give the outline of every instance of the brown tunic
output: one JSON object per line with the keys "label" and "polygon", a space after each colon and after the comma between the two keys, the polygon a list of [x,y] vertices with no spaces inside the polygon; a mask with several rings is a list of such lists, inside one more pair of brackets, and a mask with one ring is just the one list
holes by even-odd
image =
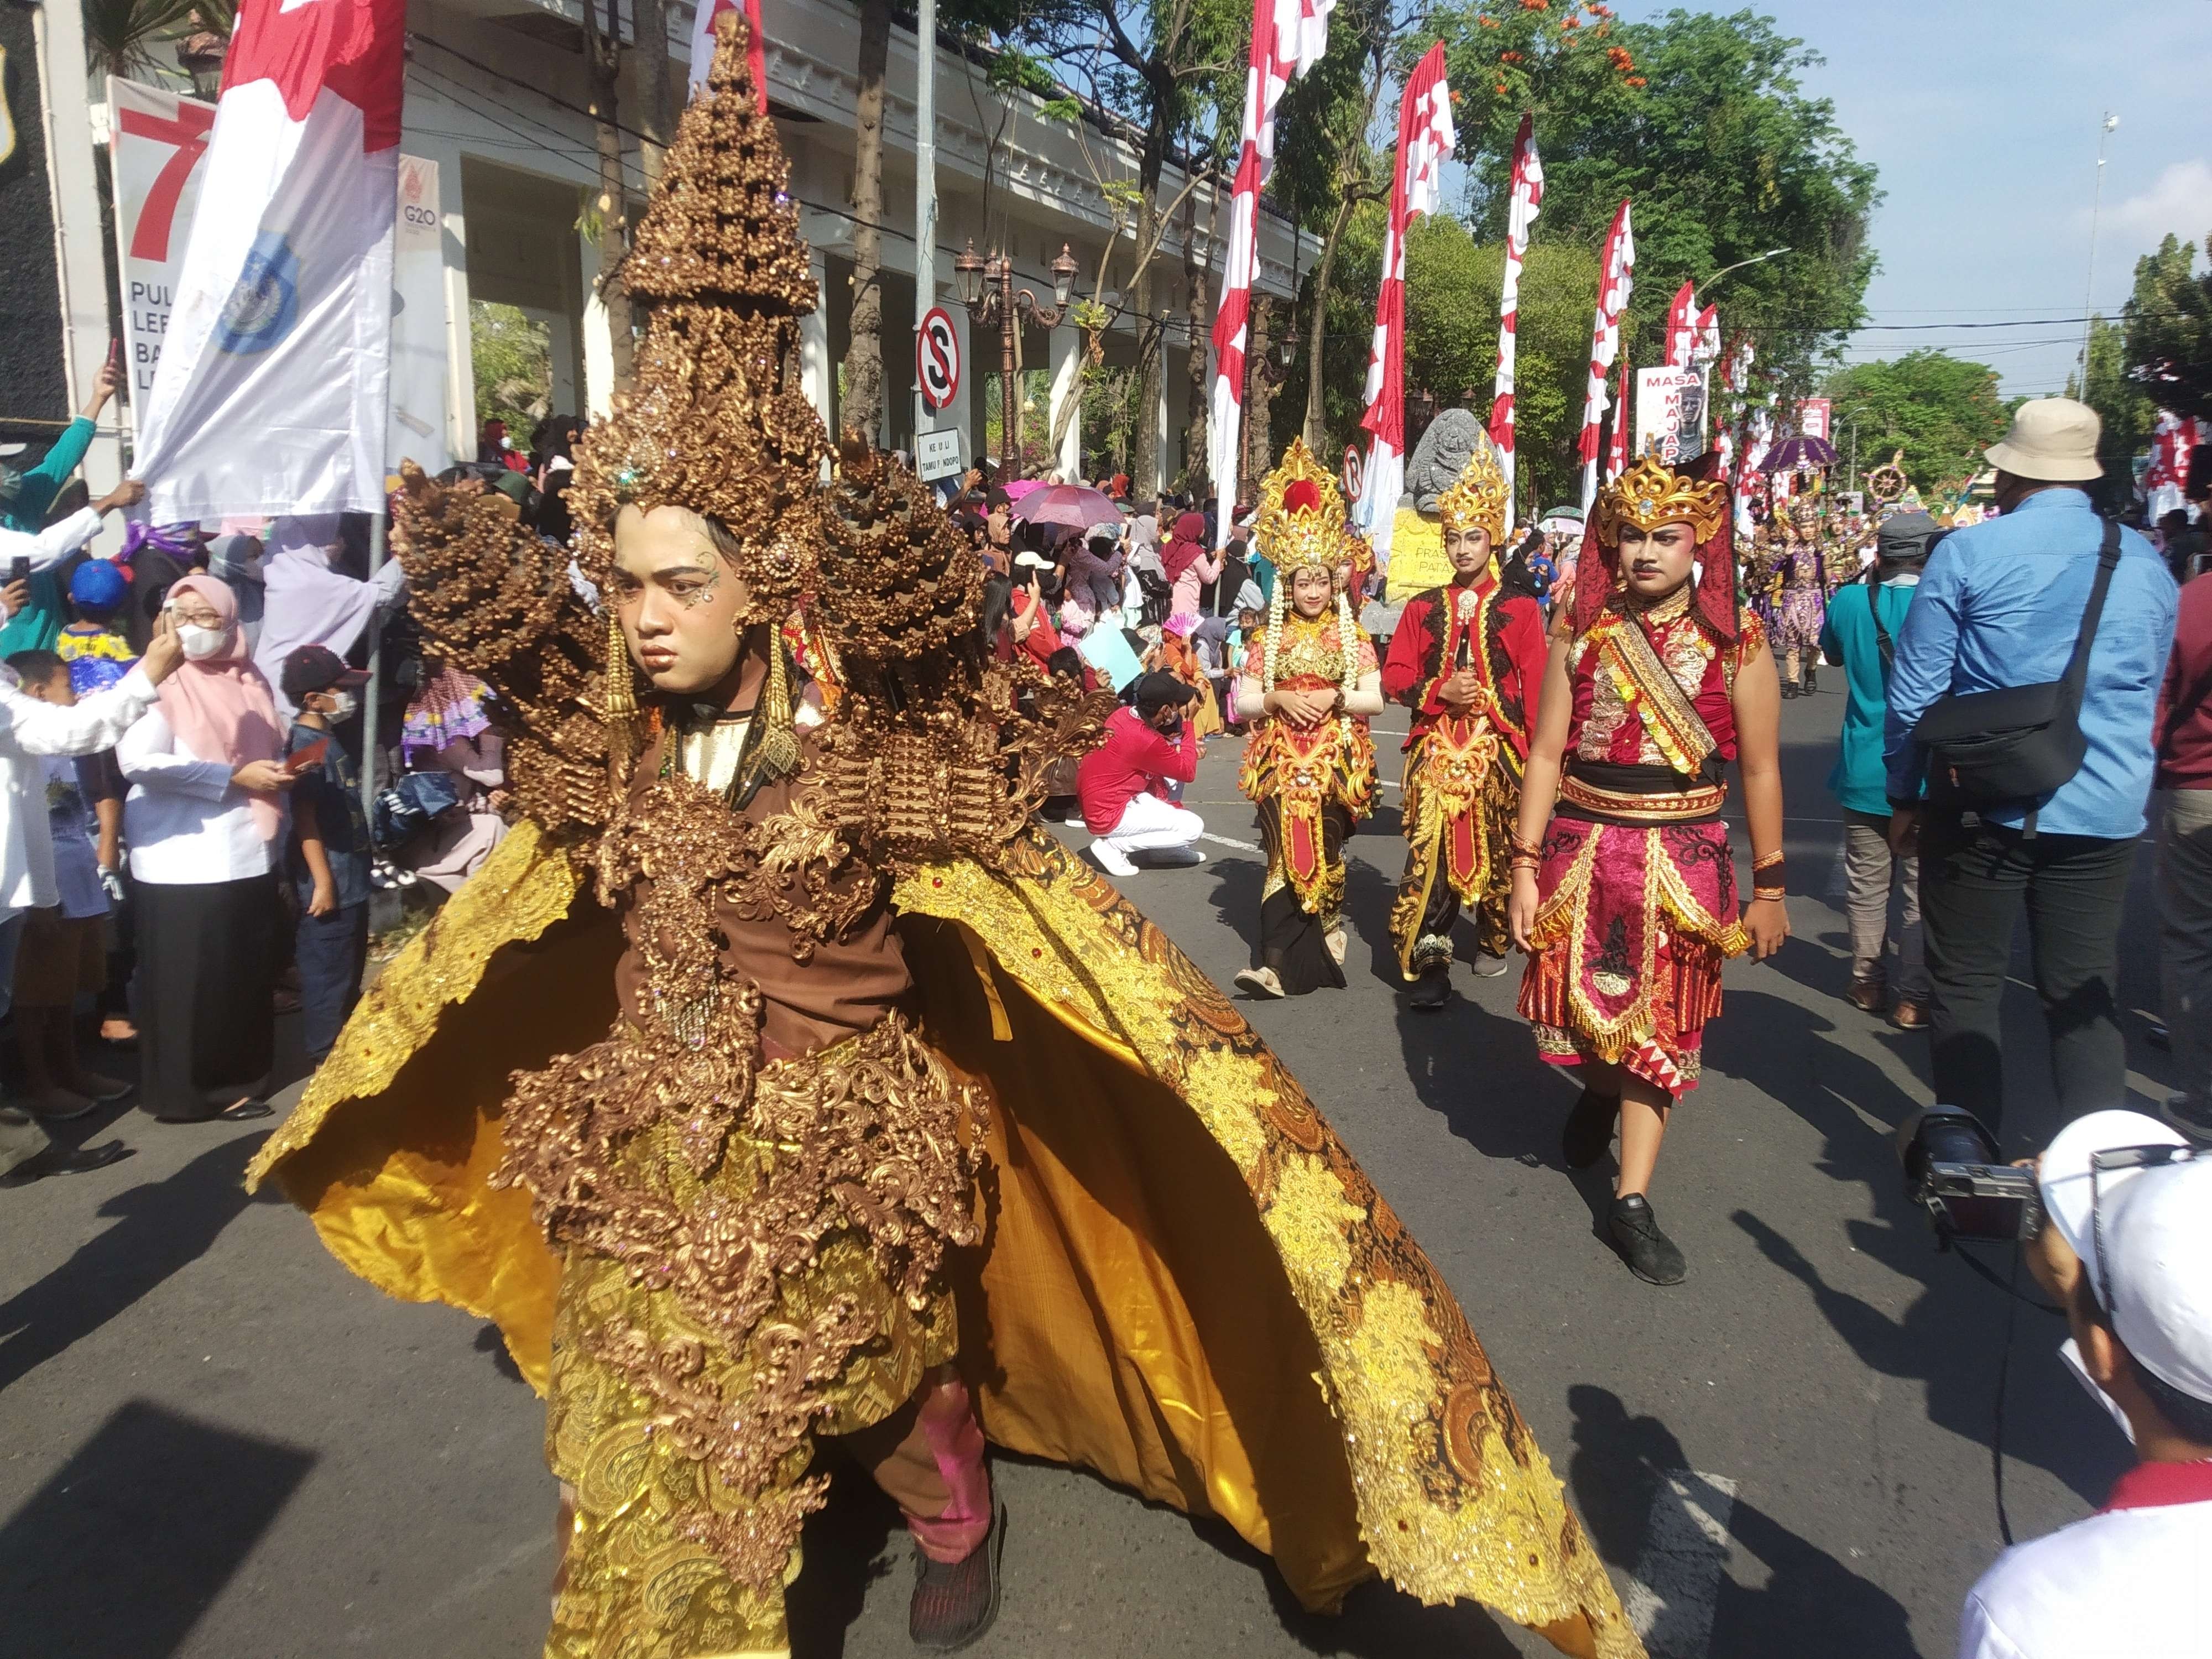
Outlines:
{"label": "brown tunic", "polygon": [[[862,918],[841,936],[818,941],[805,963],[793,958],[792,929],[779,914],[750,915],[726,902],[719,910],[724,965],[758,986],[763,996],[763,1052],[770,1060],[808,1054],[872,1028],[912,984],[889,907],[890,879],[884,872],[848,868],[845,879],[872,883],[877,894]],[[798,775],[764,782],[740,811],[749,821],[761,825],[789,811],[793,799],[811,787],[809,775],[819,755],[811,732],[799,733],[804,763]],[[617,988],[624,1008],[641,1019],[648,1008],[645,969],[634,939],[617,967]],[[631,782],[633,801],[659,777],[665,738],[641,757]],[[633,925],[631,896],[626,893],[617,901],[626,933]],[[796,876],[785,876],[785,891],[797,886]]]}

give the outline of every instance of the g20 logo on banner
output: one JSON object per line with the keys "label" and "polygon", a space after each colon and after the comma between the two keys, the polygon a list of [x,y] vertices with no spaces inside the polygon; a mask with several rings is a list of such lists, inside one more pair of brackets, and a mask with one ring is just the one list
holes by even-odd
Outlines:
{"label": "g20 logo on banner", "polygon": [[236,355],[251,355],[267,350],[282,342],[293,328],[298,312],[299,261],[283,233],[270,231],[256,238],[215,331],[215,342],[221,349]]}
{"label": "g20 logo on banner", "polygon": [[927,312],[916,333],[916,379],[926,406],[932,411],[940,410],[951,405],[959,388],[961,369],[959,344],[951,318],[944,307],[937,307]]}

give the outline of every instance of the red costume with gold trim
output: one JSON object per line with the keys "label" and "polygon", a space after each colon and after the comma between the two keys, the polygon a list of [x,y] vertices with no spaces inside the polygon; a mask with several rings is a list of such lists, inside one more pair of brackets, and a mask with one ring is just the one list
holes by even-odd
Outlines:
{"label": "red costume with gold trim", "polygon": [[[1408,981],[1449,967],[1452,928],[1462,904],[1476,910],[1479,944],[1486,955],[1503,958],[1507,945],[1508,851],[1546,659],[1541,611],[1533,598],[1501,590],[1494,551],[1490,567],[1471,582],[1428,590],[1409,600],[1400,617],[1381,680],[1384,695],[1413,710],[1402,784],[1401,823],[1408,844],[1407,863],[1391,914],[1391,931],[1401,973]],[[1470,527],[1488,529],[1494,550],[1504,533],[1504,480],[1498,461],[1486,443],[1438,503],[1447,538]],[[1457,713],[1437,696],[1441,685],[1463,665],[1481,681],[1481,698],[1470,711]]]}
{"label": "red costume with gold trim", "polygon": [[[1766,647],[1759,621],[1735,614],[1724,486],[1690,482],[1647,458],[1607,489],[1587,534],[1571,617],[1572,710],[1558,802],[1542,843],[1538,908],[1518,1009],[1534,1024],[1540,1054],[1551,1063],[1614,1062],[1677,1098],[1698,1083],[1703,1027],[1721,1011],[1721,963],[1747,949],[1727,830],[1719,816],[1727,796],[1723,766],[1737,754],[1732,696],[1736,674]],[[1705,577],[1646,607],[1616,585],[1618,526],[1623,518],[1644,525],[1692,522]]]}

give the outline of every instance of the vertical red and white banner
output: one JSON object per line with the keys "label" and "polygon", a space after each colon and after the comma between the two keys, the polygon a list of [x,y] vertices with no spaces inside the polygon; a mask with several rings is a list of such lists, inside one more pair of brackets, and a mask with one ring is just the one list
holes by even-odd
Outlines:
{"label": "vertical red and white banner", "polygon": [[1620,359],[1619,391],[1615,401],[1605,476],[1607,483],[1616,480],[1627,468],[1630,446],[1629,438],[1632,408],[1630,398],[1630,364],[1625,354]]}
{"label": "vertical red and white banner", "polygon": [[1672,368],[1690,368],[1697,336],[1697,313],[1692,283],[1685,281],[1670,301],[1666,320],[1666,367]]}
{"label": "vertical red and white banner", "polygon": [[1534,138],[1532,113],[1524,112],[1517,135],[1512,160],[1507,241],[1501,292],[1499,343],[1489,435],[1498,452],[1506,485],[1505,521],[1509,533],[1515,526],[1516,457],[1515,409],[1517,302],[1518,286],[1533,222],[1540,210],[1543,191],[1543,173]]}
{"label": "vertical red and white banner", "polygon": [[695,13],[689,72],[690,92],[694,96],[707,82],[715,46],[714,27],[720,15],[741,11],[749,27],[748,55],[750,72],[756,91],[757,106],[764,113],[767,108],[764,36],[758,0],[700,0]]}
{"label": "vertical red and white banner", "polygon": [[[1226,507],[1237,494],[1246,366],[1249,345],[1250,291],[1258,270],[1257,220],[1260,194],[1273,167],[1275,111],[1291,81],[1310,68],[1326,51],[1328,19],[1334,0],[1254,0],[1246,94],[1218,308],[1212,332],[1214,366],[1209,426],[1209,475]],[[1217,546],[1225,544],[1233,514],[1224,512],[1217,514]]]}
{"label": "vertical red and white banner", "polygon": [[393,251],[406,0],[247,0],[239,12],[165,343],[141,418],[135,473],[149,485],[147,514],[153,521],[382,508],[392,331]]}
{"label": "vertical red and white banner", "polygon": [[2165,513],[2185,506],[2184,492],[2192,451],[2198,445],[2212,439],[2205,430],[2206,423],[2191,417],[2182,417],[2161,408],[2156,413],[2148,466],[2141,483],[2148,501],[2149,521],[2154,524]]}
{"label": "vertical red and white banner", "polygon": [[110,78],[106,88],[113,125],[110,156],[120,295],[123,301],[128,395],[135,416],[150,392],[179,283],[186,240],[197,207],[206,151],[216,114],[216,106],[127,80]]}
{"label": "vertical red and white banner", "polygon": [[1582,506],[1586,516],[1594,503],[1597,489],[1601,427],[1607,404],[1607,377],[1619,350],[1621,320],[1632,293],[1634,252],[1630,202],[1624,198],[1609,230],[1601,265],[1601,284],[1596,303],[1583,422],[1578,442],[1578,456],[1583,465]]}
{"label": "vertical red and white banner", "polygon": [[1440,196],[1442,167],[1455,145],[1443,42],[1437,42],[1423,58],[1407,80],[1401,101],[1397,152],[1375,328],[1364,391],[1365,410],[1361,426],[1371,434],[1370,450],[1356,516],[1375,550],[1378,570],[1387,568],[1390,539],[1403,478],[1405,454],[1404,289],[1407,236],[1413,216],[1434,210]]}

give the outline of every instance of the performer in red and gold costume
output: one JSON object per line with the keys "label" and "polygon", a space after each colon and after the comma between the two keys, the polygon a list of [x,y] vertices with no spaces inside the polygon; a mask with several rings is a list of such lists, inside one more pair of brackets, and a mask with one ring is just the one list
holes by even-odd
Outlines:
{"label": "performer in red and gold costume", "polygon": [[[1054,764],[1095,740],[1104,710],[1067,680],[992,654],[980,632],[984,569],[919,482],[848,434],[826,487],[827,434],[782,371],[817,293],[775,128],[754,99],[741,21],[730,13],[639,225],[627,285],[647,314],[633,391],[578,447],[574,554],[605,601],[595,615],[568,580],[570,552],[527,533],[473,480],[443,489],[410,469],[393,538],[432,648],[495,686],[520,823],[377,981],[248,1177],[276,1182],[347,1267],[399,1297],[448,1302],[497,1322],[520,1371],[544,1396],[562,1544],[547,1659],[788,1659],[785,1595],[833,1466],[857,1465],[901,1505],[915,1542],[913,1639],[939,1652],[974,1641],[996,1613],[1007,1511],[992,1491],[983,1437],[1228,1522],[1316,1610],[1378,1572],[1428,1603],[1476,1596],[1572,1653],[1629,1659],[1641,1650],[1559,1485],[1443,1281],[1294,1080],[1202,971],[1034,822]],[[799,683],[809,662],[839,690],[818,703]]]}
{"label": "performer in red and gold costume", "polygon": [[1358,580],[1364,546],[1348,533],[1339,487],[1298,439],[1263,483],[1256,540],[1278,572],[1267,629],[1249,647],[1237,684],[1237,712],[1250,726],[1238,787],[1255,805],[1268,859],[1261,913],[1259,964],[1237,974],[1237,982],[1258,995],[1277,997],[1343,986],[1347,935],[1343,921],[1346,839],[1374,807],[1376,762],[1367,720],[1382,708],[1380,672],[1372,643],[1357,623],[1346,582]]}
{"label": "performer in red and gold costume", "polygon": [[1438,500],[1443,549],[1455,574],[1451,584],[1416,594],[1401,611],[1381,678],[1385,695],[1413,709],[1401,804],[1408,859],[1390,917],[1401,975],[1413,985],[1408,1006],[1428,1012],[1443,1008],[1449,999],[1453,926],[1463,904],[1474,911],[1479,948],[1502,974],[1508,944],[1509,848],[1545,663],[1544,618],[1535,599],[1501,589],[1496,550],[1504,537],[1506,492],[1502,467],[1487,441],[1480,441],[1465,470]]}
{"label": "performer in red and gold costume", "polygon": [[[1664,1285],[1684,1277],[1682,1254],[1659,1229],[1647,1194],[1669,1109],[1698,1082],[1703,1030],[1722,1008],[1722,961],[1748,950],[1764,959],[1787,938],[1778,736],[1779,689],[1762,627],[1737,611],[1726,486],[1680,474],[1647,456],[1601,492],[1587,532],[1571,601],[1556,619],[1511,857],[1513,940],[1531,956],[1518,1003],[1547,1061],[1581,1068],[1584,1088],[1562,1135],[1566,1162],[1584,1168],[1602,1157],[1620,1121],[1620,1173],[1609,1224],[1613,1243],[1638,1276]],[[1728,761],[1739,762],[1753,857],[1754,902],[1741,914],[1723,809]]]}

